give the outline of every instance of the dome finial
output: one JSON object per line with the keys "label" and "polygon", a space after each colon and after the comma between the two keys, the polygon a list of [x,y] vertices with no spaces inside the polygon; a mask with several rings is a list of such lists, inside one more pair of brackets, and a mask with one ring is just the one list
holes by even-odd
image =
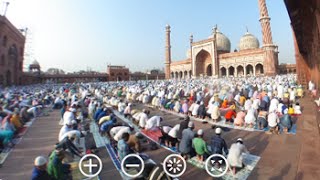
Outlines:
{"label": "dome finial", "polygon": [[246,25],[246,31],[248,34],[249,30],[248,32],[248,27]]}
{"label": "dome finial", "polygon": [[212,29],[212,33],[214,34],[218,32],[218,28],[217,23]]}

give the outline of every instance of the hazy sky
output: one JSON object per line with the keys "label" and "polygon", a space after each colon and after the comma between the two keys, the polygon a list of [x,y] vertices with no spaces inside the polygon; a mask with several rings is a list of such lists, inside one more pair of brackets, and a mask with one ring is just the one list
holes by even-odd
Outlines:
{"label": "hazy sky", "polygon": [[[232,50],[238,47],[239,40],[248,27],[250,33],[254,34],[259,40],[261,46],[261,29],[259,21],[258,0],[160,0],[156,1],[146,0],[11,0],[6,16],[19,28],[28,27],[30,40],[28,52],[39,62],[43,70],[53,67],[61,68],[69,72],[89,68],[99,71],[105,71],[108,63],[116,65],[126,65],[133,71],[155,68],[162,68],[164,64],[165,30],[165,24],[171,24],[172,60],[185,59],[187,49],[189,45],[189,37],[192,32],[195,41],[207,38],[211,33],[212,27],[217,24],[220,31],[230,38]],[[279,62],[294,63],[294,54],[292,34],[288,15],[283,0],[267,0],[267,4],[271,21],[273,40],[279,47]]]}

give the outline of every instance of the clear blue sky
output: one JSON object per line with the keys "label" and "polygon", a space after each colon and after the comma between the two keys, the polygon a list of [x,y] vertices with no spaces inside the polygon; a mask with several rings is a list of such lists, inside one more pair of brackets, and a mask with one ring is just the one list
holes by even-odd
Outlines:
{"label": "clear blue sky", "polygon": [[[259,20],[258,0],[201,0],[197,1],[185,0],[161,0],[155,1],[145,0],[29,0],[11,0],[8,8],[7,17],[18,27],[26,27],[30,28],[30,34],[33,56],[41,64],[43,71],[53,66],[70,72],[88,68],[99,71],[105,71],[108,63],[128,66],[133,71],[155,68],[162,68],[164,64],[165,25],[170,23],[172,34],[172,60],[185,59],[191,32],[195,41],[207,38],[211,33],[211,28],[218,23],[219,30],[230,38],[232,49],[237,48],[240,38],[245,32],[245,27],[259,39],[261,45],[261,30]],[[271,21],[273,40],[279,47],[279,57],[280,63],[295,63],[292,34],[288,15],[282,0],[267,0],[267,4]]]}

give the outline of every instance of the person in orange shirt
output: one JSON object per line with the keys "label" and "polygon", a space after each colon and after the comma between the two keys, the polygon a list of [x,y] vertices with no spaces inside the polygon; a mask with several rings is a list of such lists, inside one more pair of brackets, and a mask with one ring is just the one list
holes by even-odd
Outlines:
{"label": "person in orange shirt", "polygon": [[244,104],[246,100],[246,99],[244,95],[241,95],[240,98],[239,102],[240,106],[244,106]]}
{"label": "person in orange shirt", "polygon": [[11,118],[11,122],[14,126],[16,130],[18,130],[23,127],[22,123],[20,122],[20,118],[18,114],[14,113]]}
{"label": "person in orange shirt", "polygon": [[233,123],[234,121],[235,116],[236,118],[236,111],[232,109],[230,109],[230,111],[229,109],[225,115],[226,123]]}
{"label": "person in orange shirt", "polygon": [[228,101],[229,100],[225,99],[222,104],[221,107],[224,108],[228,108]]}

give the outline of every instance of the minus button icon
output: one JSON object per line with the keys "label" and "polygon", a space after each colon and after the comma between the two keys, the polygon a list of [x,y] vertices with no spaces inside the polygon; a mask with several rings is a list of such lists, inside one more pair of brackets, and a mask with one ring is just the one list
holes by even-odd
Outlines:
{"label": "minus button icon", "polygon": [[140,164],[126,164],[125,166],[128,168],[140,167]]}

